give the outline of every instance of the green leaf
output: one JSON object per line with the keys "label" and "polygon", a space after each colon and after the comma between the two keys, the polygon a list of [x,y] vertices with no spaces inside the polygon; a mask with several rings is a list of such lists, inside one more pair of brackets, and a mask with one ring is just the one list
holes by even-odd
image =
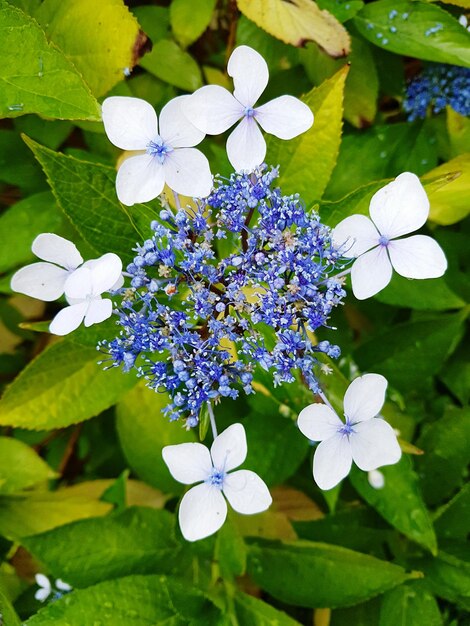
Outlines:
{"label": "green leaf", "polygon": [[191,92],[202,86],[202,76],[201,71],[197,63],[191,55],[180,48],[176,42],[168,39],[162,39],[154,45],[152,51],[144,56],[139,63],[139,65],[158,78],[185,91]]}
{"label": "green leaf", "polygon": [[41,533],[76,520],[105,514],[111,509],[111,505],[100,501],[88,495],[77,495],[66,488],[52,493],[33,493],[29,495],[6,495],[0,496],[0,535],[15,540],[34,534]]}
{"label": "green leaf", "polygon": [[470,207],[467,199],[470,192],[470,153],[468,153],[457,157],[435,168],[426,174],[423,178],[423,184],[439,176],[444,176],[452,173],[456,176],[447,184],[433,189],[429,194],[430,203],[431,205],[429,219],[434,222],[439,224],[446,225],[453,224],[465,218],[470,212]]}
{"label": "green leaf", "polygon": [[35,14],[35,17],[43,27],[47,35],[66,55],[84,78],[95,96],[101,96],[107,93],[113,86],[124,78],[124,70],[133,68],[137,60],[140,45],[144,43],[139,37],[139,25],[122,0],[102,0],[98,3],[93,0],[81,0],[77,3],[73,0],[44,0]]}
{"label": "green leaf", "polygon": [[115,252],[126,263],[133,259],[132,249],[141,235],[127,210],[118,201],[115,189],[115,170],[100,164],[82,161],[53,151],[25,137],[26,142],[43,168],[58,204],[87,243],[98,253]]}
{"label": "green leaf", "polygon": [[111,581],[106,581],[89,588],[76,591],[57,601],[50,604],[24,623],[28,626],[71,626],[85,626],[111,624],[115,626],[149,626],[153,624],[168,624],[168,626],[194,626],[199,625],[216,626],[220,619],[220,612],[205,595],[194,587],[166,576],[141,576],[135,575]]}
{"label": "green leaf", "polygon": [[397,587],[384,595],[381,606],[379,626],[442,626],[443,623],[437,602],[433,595],[429,592],[421,581],[418,581]]}
{"label": "green leaf", "polygon": [[431,519],[424,503],[420,492],[418,478],[412,469],[409,458],[403,456],[398,464],[379,468],[385,479],[385,486],[381,489],[375,489],[368,484],[367,473],[355,469],[350,475],[350,479],[353,485],[366,502],[375,509],[393,526],[409,538],[428,549],[434,555],[437,551],[437,543]]}
{"label": "green leaf", "polygon": [[0,55],[2,62],[0,70],[0,117],[14,117],[28,113],[35,113],[53,118],[66,119],[81,119],[100,120],[99,106],[83,79],[72,64],[54,44],[48,42],[44,32],[35,20],[4,0],[0,0]]}
{"label": "green leaf", "polygon": [[370,182],[396,176],[404,171],[411,171],[420,176],[437,164],[437,152],[435,138],[432,131],[423,122],[419,121],[414,123],[400,123],[385,125],[377,125],[371,128],[360,132],[356,131],[343,137],[337,163],[330,180],[326,193],[328,199],[338,199],[355,190],[360,186],[371,184]]}
{"label": "green leaf", "polygon": [[102,517],[84,519],[22,540],[22,545],[38,559],[54,577],[62,578],[75,588],[89,587],[102,581],[134,574],[167,573],[177,564],[179,548],[174,536],[174,517],[166,511],[143,507],[130,507],[119,513]]}
{"label": "green leaf", "polygon": [[2,620],[5,626],[21,626],[21,622],[12,605],[10,601],[6,595],[5,595],[4,591],[0,589],[0,615],[2,616]]}
{"label": "green leaf", "polygon": [[25,489],[54,477],[56,475],[43,459],[36,454],[33,449],[21,441],[7,437],[0,437],[0,493],[11,493]]}
{"label": "green leaf", "polygon": [[285,613],[278,610],[263,601],[245,593],[239,592],[234,597],[237,618],[240,625],[244,624],[252,626],[299,626],[299,623],[290,617]]}
{"label": "green leaf", "polygon": [[437,534],[442,537],[449,539],[457,539],[465,541],[470,533],[470,483],[467,483],[450,501],[445,504],[435,513],[434,524]]}
{"label": "green leaf", "polygon": [[17,378],[7,388],[0,402],[0,424],[36,430],[60,428],[94,417],[111,406],[128,390],[137,382],[134,375],[124,375],[117,367],[107,371],[97,364],[100,355],[95,348],[83,346],[69,341],[62,341],[49,346],[21,372]]}
{"label": "green leaf", "polygon": [[216,5],[216,0],[199,0],[196,11],[192,0],[173,0],[170,6],[170,20],[173,32],[176,39],[184,49],[190,45],[200,37],[209,25]]}
{"label": "green leaf", "polygon": [[326,10],[332,14],[342,23],[346,22],[350,19],[364,6],[364,2],[361,0],[318,0],[316,2],[320,9]]}
{"label": "green leaf", "polygon": [[169,10],[167,7],[148,5],[144,5],[142,6],[132,7],[132,13],[136,16],[139,23],[144,32],[149,36],[153,43],[168,36],[170,29],[170,21]]}
{"label": "green leaf", "polygon": [[291,0],[287,2],[280,0],[237,0],[238,9],[248,18],[272,35],[285,43],[300,47],[308,41],[314,41],[332,57],[341,57],[348,54],[350,47],[350,41],[347,31],[335,17],[327,11],[321,11],[315,3],[309,0]]}
{"label": "green leaf", "polygon": [[250,542],[248,557],[248,572],[255,582],[275,598],[287,603],[307,607],[343,607],[362,602],[402,583],[410,577],[402,567],[342,547],[306,541],[284,542],[257,539]]}
{"label": "green leaf", "polygon": [[464,338],[459,347],[451,357],[441,371],[439,377],[461,403],[463,405],[469,404],[470,400],[470,363],[468,357],[468,349]]}
{"label": "green leaf", "polygon": [[218,563],[220,568],[221,576],[228,579],[232,579],[235,577],[244,575],[246,571],[246,562],[247,550],[239,529],[233,520],[233,515],[229,513],[228,518],[216,536],[216,541],[214,554],[214,558]]}
{"label": "green leaf", "polygon": [[12,185],[19,187],[25,195],[48,189],[43,173],[32,155],[16,132],[9,130],[0,129],[0,181]]}
{"label": "green leaf", "polygon": [[118,437],[125,456],[130,466],[142,480],[153,486],[159,488],[168,493],[181,493],[184,487],[172,478],[162,458],[162,448],[167,445],[172,445],[186,442],[195,441],[194,432],[185,430],[179,422],[170,422],[166,416],[162,413],[162,409],[169,403],[169,397],[165,394],[155,392],[142,384],[137,386],[123,397],[116,407]]}
{"label": "green leaf", "polygon": [[380,0],[365,6],[354,19],[355,24],[363,36],[374,44],[392,52],[425,60],[465,66],[470,67],[470,35],[449,12],[433,4],[408,0]]}
{"label": "green leaf", "polygon": [[307,205],[321,198],[329,180],[337,159],[341,138],[344,86],[349,68],[344,67],[339,72],[306,95],[302,99],[312,110],[315,116],[315,120],[311,129],[287,143],[271,136],[268,141],[268,161],[280,165],[280,185],[285,193],[299,193]]}
{"label": "green leaf", "polygon": [[425,425],[417,445],[424,450],[425,454],[416,460],[424,495],[428,503],[435,504],[447,497],[457,488],[461,485],[467,466],[470,461],[470,408],[450,410],[440,419],[430,424]]}
{"label": "green leaf", "polygon": [[[294,65],[298,62],[299,51],[291,46],[282,42],[269,34],[243,15],[240,15],[237,25],[236,40],[237,45],[247,45],[253,48],[263,56],[268,66],[271,75],[281,70],[287,66]],[[276,77],[278,82],[280,77]],[[228,79],[224,74],[225,80]],[[230,85],[223,85],[229,87]]]}
{"label": "green leaf", "polygon": [[70,134],[73,128],[72,122],[61,120],[46,120],[41,118],[36,115],[31,114],[15,118],[14,123],[15,128],[20,134],[23,133],[52,149],[57,149],[67,138]]}
{"label": "green leaf", "polygon": [[377,300],[381,302],[399,307],[408,307],[418,310],[431,310],[442,311],[461,308],[467,304],[458,295],[453,292],[447,284],[444,278],[440,278],[425,280],[409,280],[394,273],[391,283],[383,290],[376,295]]}
{"label": "green leaf", "polygon": [[34,260],[34,256],[31,250],[32,242],[37,235],[44,232],[63,233],[65,218],[58,208],[51,192],[42,192],[30,196],[14,204],[0,215],[0,239],[2,243],[0,250],[0,272],[8,271],[23,263]]}
{"label": "green leaf", "polygon": [[436,595],[460,606],[467,611],[470,611],[470,556],[468,547],[468,543],[453,542],[448,544],[445,548],[440,550],[437,558],[418,561],[418,565],[423,570],[428,584],[432,590]]}
{"label": "green leaf", "polygon": [[360,346],[355,352],[355,358],[362,371],[372,371],[384,375],[392,385],[404,391],[422,388],[427,378],[437,373],[458,344],[464,332],[464,324],[466,312],[444,315],[417,321],[399,324],[373,338]]}

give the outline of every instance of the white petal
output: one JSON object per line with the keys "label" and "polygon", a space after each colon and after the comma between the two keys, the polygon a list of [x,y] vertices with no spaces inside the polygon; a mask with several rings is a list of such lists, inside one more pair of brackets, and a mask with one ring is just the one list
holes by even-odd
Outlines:
{"label": "white petal", "polygon": [[188,120],[204,133],[214,135],[223,133],[244,115],[244,108],[227,89],[216,85],[207,85],[199,89],[182,102],[182,109]]}
{"label": "white petal", "polygon": [[93,295],[99,295],[111,289],[119,281],[122,276],[122,261],[115,253],[105,253],[91,266],[92,290]]}
{"label": "white petal", "polygon": [[303,409],[299,415],[297,423],[300,430],[307,438],[313,441],[321,441],[334,436],[343,425],[338,416],[327,406],[321,403],[316,403],[310,405]]}
{"label": "white petal", "polygon": [[221,471],[229,471],[239,466],[245,461],[247,453],[247,444],[245,430],[242,424],[236,423],[230,426],[219,435],[215,439],[211,447],[211,455],[214,467]]}
{"label": "white petal", "polygon": [[378,246],[360,256],[353,264],[351,272],[351,278],[353,293],[357,299],[362,300],[373,296],[387,286],[391,279],[392,275],[392,268],[385,246]]}
{"label": "white petal", "polygon": [[385,395],[388,383],[386,379],[382,375],[371,373],[356,378],[349,386],[344,397],[344,413],[350,422],[354,423],[362,421],[368,420],[378,415],[383,406],[385,399]]}
{"label": "white petal", "polygon": [[276,136],[284,140],[289,140],[308,130],[312,125],[314,121],[314,117],[312,111],[307,105],[297,98],[287,95],[283,95],[261,106],[256,108],[256,120],[265,131]]}
{"label": "white petal", "polygon": [[41,259],[61,266],[67,269],[75,269],[83,263],[83,259],[75,245],[68,240],[53,233],[42,233],[35,238],[32,245],[32,250],[35,255]]}
{"label": "white petal", "polygon": [[267,486],[264,482],[255,472],[247,470],[238,470],[238,471],[228,474],[224,480],[223,491],[229,503],[236,512],[243,514],[255,514],[267,510],[273,501]]}
{"label": "white petal", "polygon": [[102,105],[102,117],[106,133],[110,141],[116,146],[124,150],[144,150],[150,141],[158,135],[158,125],[157,116],[152,106],[142,99],[130,97],[114,96],[105,99]]}
{"label": "white petal", "polygon": [[147,154],[143,154],[128,158],[123,162],[118,171],[116,179],[116,189],[119,200],[126,206],[150,201],[157,197],[162,191],[165,183],[163,167],[157,158]]}
{"label": "white petal", "polygon": [[21,293],[40,300],[47,301],[53,301],[59,298],[63,294],[66,281],[69,275],[68,271],[50,263],[42,262],[38,262],[24,267],[17,271],[13,276],[11,280],[11,289],[16,292]]}
{"label": "white petal", "polygon": [[179,510],[179,522],[182,533],[184,537],[187,541],[196,541],[212,535],[220,529],[226,519],[227,511],[227,504],[220,490],[216,487],[203,483],[192,488],[185,494],[181,502]]}
{"label": "white petal", "polygon": [[388,245],[388,250],[393,268],[401,275],[408,278],[419,279],[435,278],[443,275],[447,268],[447,261],[444,253],[439,245],[433,238],[423,235],[417,235],[399,240],[392,240]]}
{"label": "white petal", "polygon": [[184,95],[172,99],[162,109],[160,115],[160,135],[166,144],[170,144],[173,148],[178,147],[189,147],[196,146],[204,139],[205,133],[194,126],[182,110],[182,104],[192,96]]}
{"label": "white petal", "polygon": [[375,489],[382,489],[385,485],[385,478],[382,472],[378,470],[372,470],[368,472],[368,481],[371,487]]}
{"label": "white petal", "polygon": [[352,457],[350,445],[346,435],[338,434],[328,439],[322,441],[318,446],[314,454],[313,469],[314,480],[322,490],[328,490],[336,486],[349,473],[352,462]]}
{"label": "white petal", "polygon": [[210,476],[213,469],[212,463],[209,451],[207,447],[200,443],[191,443],[193,442],[167,446],[162,449],[162,456],[172,476],[179,482],[185,484],[191,484],[206,480]]}
{"label": "white petal", "polygon": [[367,217],[363,215],[353,215],[344,219],[333,229],[332,234],[333,243],[337,248],[342,247],[342,255],[346,258],[354,258],[359,256],[374,247],[378,245],[380,236],[372,221]]}
{"label": "white petal", "polygon": [[39,573],[35,575],[35,580],[37,584],[38,585],[44,589],[50,592],[51,588],[51,584],[48,577],[43,574]]}
{"label": "white petal", "polygon": [[62,591],[71,591],[72,589],[72,587],[68,584],[63,581],[64,580],[58,579],[55,582],[55,584],[56,588]]}
{"label": "white petal", "polygon": [[397,463],[401,457],[401,450],[394,431],[392,427],[385,421],[379,418],[375,418],[358,424],[354,428],[354,432],[350,436],[350,442],[353,459],[357,466],[364,471],[369,471],[385,465],[389,465]]}
{"label": "white petal", "polygon": [[262,134],[257,124],[253,118],[244,117],[230,135],[227,141],[227,155],[230,162],[236,171],[252,171],[263,162],[266,155],[266,143]]}
{"label": "white petal", "polygon": [[89,266],[87,267],[83,266],[74,271],[67,279],[65,286],[65,295],[68,300],[83,300],[92,294],[92,290],[93,286],[92,281],[92,272]]}
{"label": "white petal", "polygon": [[44,602],[50,594],[51,593],[51,589],[41,588],[36,591],[34,595],[35,599],[41,602]]}
{"label": "white petal", "polygon": [[89,305],[87,301],[83,303],[75,304],[64,308],[55,316],[49,326],[50,333],[62,336],[70,333],[76,329],[82,322],[86,314]]}
{"label": "white petal", "polygon": [[390,239],[412,232],[420,228],[426,221],[429,214],[429,201],[425,191],[417,176],[408,172],[401,174],[393,181],[375,193],[371,200],[370,207],[370,216],[381,234]]}
{"label": "white petal", "polygon": [[165,178],[167,184],[174,191],[182,195],[199,198],[207,197],[210,193],[213,185],[209,162],[203,153],[199,150],[195,148],[177,148],[167,156],[163,165]]}
{"label": "white petal", "polygon": [[94,324],[102,322],[110,317],[111,317],[113,308],[112,305],[112,301],[109,299],[102,299],[98,297],[90,301],[89,307],[84,321],[84,326],[88,327]]}
{"label": "white petal", "polygon": [[233,78],[234,86],[234,96],[244,107],[252,107],[256,102],[267,86],[269,75],[268,67],[264,59],[260,54],[250,47],[243,45],[237,47],[232,53],[228,62],[227,69],[228,74]]}

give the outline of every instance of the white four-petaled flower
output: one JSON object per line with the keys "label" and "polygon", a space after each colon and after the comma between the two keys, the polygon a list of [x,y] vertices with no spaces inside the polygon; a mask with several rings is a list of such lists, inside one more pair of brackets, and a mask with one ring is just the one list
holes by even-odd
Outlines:
{"label": "white four-petaled flower", "polygon": [[119,257],[111,252],[95,260],[88,261],[68,278],[65,285],[65,294],[69,305],[60,311],[51,322],[49,329],[52,334],[64,335],[76,330],[83,320],[86,327],[103,321],[112,315],[112,301],[107,298],[102,298],[103,293],[120,287],[122,283],[122,263]]}
{"label": "white four-petaled flower", "polygon": [[73,243],[55,234],[49,233],[42,233],[35,238],[32,245],[32,250],[34,254],[45,262],[38,262],[23,267],[14,274],[11,280],[11,290],[45,301],[54,301],[64,294],[66,282],[73,272],[83,263],[83,259]]}
{"label": "white four-petaled flower", "polygon": [[353,461],[361,470],[369,472],[382,466],[397,463],[401,456],[401,450],[393,428],[384,420],[377,416],[384,403],[387,381],[383,376],[376,374],[367,374],[355,379],[348,388],[344,397],[344,409],[345,421],[343,422],[333,410],[324,404],[318,403],[310,405],[301,411],[298,420],[298,426],[302,433],[311,440],[321,442],[314,453],[313,470],[314,480],[323,491],[333,488],[349,473]]}
{"label": "white four-petaled flower", "polygon": [[256,107],[256,103],[266,87],[269,79],[268,67],[263,57],[250,47],[243,45],[235,49],[229,59],[227,70],[234,83],[234,91],[233,95],[225,88],[215,85],[208,85],[199,89],[182,103],[182,107],[189,120],[202,131],[207,134],[215,135],[226,131],[238,121],[241,120],[227,140],[227,155],[234,168],[238,171],[244,170],[251,171],[263,162],[266,154],[266,143],[260,130],[258,124],[267,132],[285,140],[290,139],[308,130],[313,124],[313,114],[308,106],[295,97],[287,95],[278,97],[263,105]]}
{"label": "white four-petaled flower", "polygon": [[407,278],[419,279],[442,277],[447,267],[447,262],[443,251],[433,238],[423,235],[416,235],[402,239],[397,238],[417,230],[425,224],[429,214],[429,201],[425,191],[416,175],[405,172],[374,194],[371,200],[369,210],[371,219],[363,215],[353,215],[344,219],[334,229],[332,235],[335,245],[342,248],[344,258],[358,258],[352,265],[351,278],[353,293],[359,299],[366,299],[376,294],[388,285],[392,276],[392,267],[399,274]]}
{"label": "white four-petaled flower", "polygon": [[140,98],[113,96],[104,100],[102,107],[102,116],[106,134],[112,143],[123,150],[137,152],[134,156],[125,159],[119,168],[116,180],[116,189],[119,200],[126,205],[150,201],[160,195],[166,183],[173,191],[186,196],[207,197],[212,189],[212,178],[208,161],[202,152],[194,147],[203,140],[204,134],[193,125],[182,112],[181,103],[190,96],[180,96],[171,100],[162,108],[159,121],[153,106]]}
{"label": "white four-petaled flower", "polygon": [[164,447],[161,454],[173,477],[179,482],[187,485],[201,483],[191,488],[184,496],[179,506],[179,522],[182,533],[186,540],[195,541],[209,536],[219,530],[227,516],[227,505],[222,492],[234,510],[243,514],[255,514],[267,509],[272,501],[268,488],[261,478],[254,471],[246,470],[230,471],[244,463],[247,453],[247,445],[244,427],[237,423],[230,426],[215,438],[210,450],[201,443],[186,443]]}
{"label": "white four-petaled flower", "polygon": [[48,577],[43,574],[35,574],[35,580],[39,588],[36,591],[34,596],[37,601],[44,602],[53,592],[55,596],[59,596],[72,590],[72,587],[60,579],[55,580],[55,586],[58,592],[54,591],[53,590],[51,583]]}

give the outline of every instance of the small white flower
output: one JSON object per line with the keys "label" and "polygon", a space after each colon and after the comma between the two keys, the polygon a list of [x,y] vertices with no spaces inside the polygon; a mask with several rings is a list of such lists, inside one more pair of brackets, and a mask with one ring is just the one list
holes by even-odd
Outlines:
{"label": "small white flower", "polygon": [[343,246],[343,256],[347,258],[357,258],[351,269],[351,279],[354,295],[361,300],[371,297],[386,287],[391,280],[393,269],[403,277],[415,279],[435,278],[443,275],[447,267],[446,257],[438,244],[430,236],[418,235],[401,239],[397,238],[417,230],[425,224],[429,214],[429,203],[426,193],[417,176],[411,173],[406,172],[401,174],[393,181],[375,193],[371,200],[369,210],[371,219],[363,215],[353,215],[344,219],[334,229],[332,235],[335,246]]}
{"label": "small white flower", "polygon": [[76,329],[83,320],[86,327],[103,321],[112,315],[112,301],[108,299],[102,299],[101,294],[114,289],[122,284],[122,263],[119,257],[112,253],[108,253],[98,259],[88,262],[74,272],[67,280],[65,286],[65,295],[70,306],[64,308],[53,319],[49,327],[51,333],[59,335],[65,335]]}
{"label": "small white flower", "polygon": [[60,598],[63,594],[71,591],[72,587],[60,579],[55,580],[55,586],[56,590],[53,590],[51,583],[46,575],[40,574],[36,574],[35,577],[36,582],[39,588],[35,593],[35,599],[41,602],[43,602],[53,593],[54,600]]}
{"label": "small white flower", "polygon": [[308,106],[293,96],[285,95],[277,98],[259,107],[254,106],[267,86],[269,75],[267,64],[261,55],[250,47],[242,45],[235,49],[229,59],[227,70],[234,83],[234,91],[233,95],[225,88],[215,85],[203,86],[182,103],[183,110],[189,119],[204,133],[214,135],[224,132],[241,120],[227,140],[227,155],[234,168],[238,171],[244,170],[251,171],[263,162],[266,154],[266,143],[260,130],[258,124],[267,132],[285,140],[290,139],[308,130],[313,124],[313,114]]}
{"label": "small white flower", "polygon": [[212,178],[208,161],[202,152],[193,148],[203,140],[205,134],[197,129],[185,116],[181,110],[181,104],[190,96],[180,96],[167,103],[161,112],[159,122],[156,113],[150,104],[139,98],[114,96],[104,100],[102,107],[102,117],[107,136],[114,145],[126,151],[135,151],[136,155],[125,159],[118,171],[116,181],[116,189],[119,200],[127,206],[149,201],[160,195],[166,183],[173,191],[183,195],[195,197],[207,197],[212,189]]}
{"label": "small white flower", "polygon": [[368,472],[368,481],[371,487],[377,490],[382,489],[385,485],[385,477],[383,473],[378,470],[372,470]]}
{"label": "small white flower", "polygon": [[324,404],[318,403],[310,405],[301,411],[298,420],[298,426],[302,433],[311,440],[321,442],[315,451],[313,465],[313,476],[320,489],[327,490],[333,488],[349,473],[353,460],[362,471],[370,471],[382,466],[397,463],[401,456],[401,450],[392,427],[383,419],[376,417],[383,406],[387,382],[383,376],[376,374],[367,374],[355,379],[347,389],[344,399],[344,408],[345,422],[341,421],[334,411]]}
{"label": "small white flower", "polygon": [[186,443],[163,447],[162,456],[172,475],[178,482],[188,485],[196,483],[201,483],[190,489],[184,496],[179,506],[179,522],[182,533],[186,540],[195,541],[210,536],[222,527],[227,515],[227,505],[222,492],[234,510],[243,514],[254,514],[264,511],[270,506],[272,499],[265,483],[256,473],[248,470],[240,470],[228,473],[243,463],[248,452],[244,427],[238,423],[230,426],[215,438],[210,450],[201,443]]}
{"label": "small white flower", "polygon": [[46,262],[38,262],[23,267],[14,274],[11,280],[11,287],[13,291],[44,301],[54,301],[64,294],[66,280],[83,263],[83,259],[73,243],[55,234],[49,233],[42,233],[35,238],[32,245],[32,250],[35,255]]}

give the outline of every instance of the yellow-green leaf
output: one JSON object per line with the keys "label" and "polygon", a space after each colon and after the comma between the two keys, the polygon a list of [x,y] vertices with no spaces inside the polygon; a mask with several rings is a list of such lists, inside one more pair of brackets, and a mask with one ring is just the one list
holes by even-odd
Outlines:
{"label": "yellow-green leaf", "polygon": [[448,162],[443,164],[432,170],[423,177],[423,184],[437,177],[446,175],[452,173],[456,174],[455,178],[448,183],[437,188],[429,188],[428,194],[431,205],[429,219],[432,221],[442,225],[447,225],[455,223],[465,218],[470,212],[470,204],[469,200],[470,188],[470,152],[455,158]]}
{"label": "yellow-green leaf", "polygon": [[54,44],[47,41],[45,33],[34,19],[22,11],[14,7],[4,0],[0,0],[0,117],[14,117],[28,113],[36,113],[47,117],[61,119],[81,119],[96,120],[100,119],[99,106],[83,79],[74,66]]}
{"label": "yellow-green leaf", "polygon": [[314,41],[332,57],[341,57],[347,55],[350,49],[350,39],[347,31],[337,19],[326,10],[320,10],[316,3],[310,0],[242,0],[237,0],[238,7],[243,14],[269,33],[284,42],[299,47],[303,46],[308,41]]}
{"label": "yellow-green leaf", "polygon": [[0,493],[12,493],[32,486],[45,481],[56,476],[53,471],[41,457],[31,448],[21,441],[8,437],[0,437]]}
{"label": "yellow-green leaf", "polygon": [[79,0],[44,0],[35,16],[45,30],[47,35],[65,54],[73,63],[85,79],[95,96],[100,96],[106,93],[126,75],[123,73],[135,65],[142,41],[139,36],[139,26],[137,20],[129,11],[122,0]]}
{"label": "yellow-green leaf", "polygon": [[202,75],[199,66],[190,54],[182,50],[174,41],[167,39],[162,39],[154,45],[152,51],[144,56],[140,63],[143,68],[161,80],[186,91],[193,91],[199,88],[202,84]]}
{"label": "yellow-green leaf", "polygon": [[276,138],[270,137],[268,143],[268,163],[280,164],[280,183],[284,193],[299,193],[303,200],[308,204],[321,198],[336,164],[341,138],[344,87],[349,68],[347,66],[342,68],[331,78],[318,87],[309,92],[302,100],[309,105],[315,115],[315,121],[311,129],[293,140],[286,142]]}

